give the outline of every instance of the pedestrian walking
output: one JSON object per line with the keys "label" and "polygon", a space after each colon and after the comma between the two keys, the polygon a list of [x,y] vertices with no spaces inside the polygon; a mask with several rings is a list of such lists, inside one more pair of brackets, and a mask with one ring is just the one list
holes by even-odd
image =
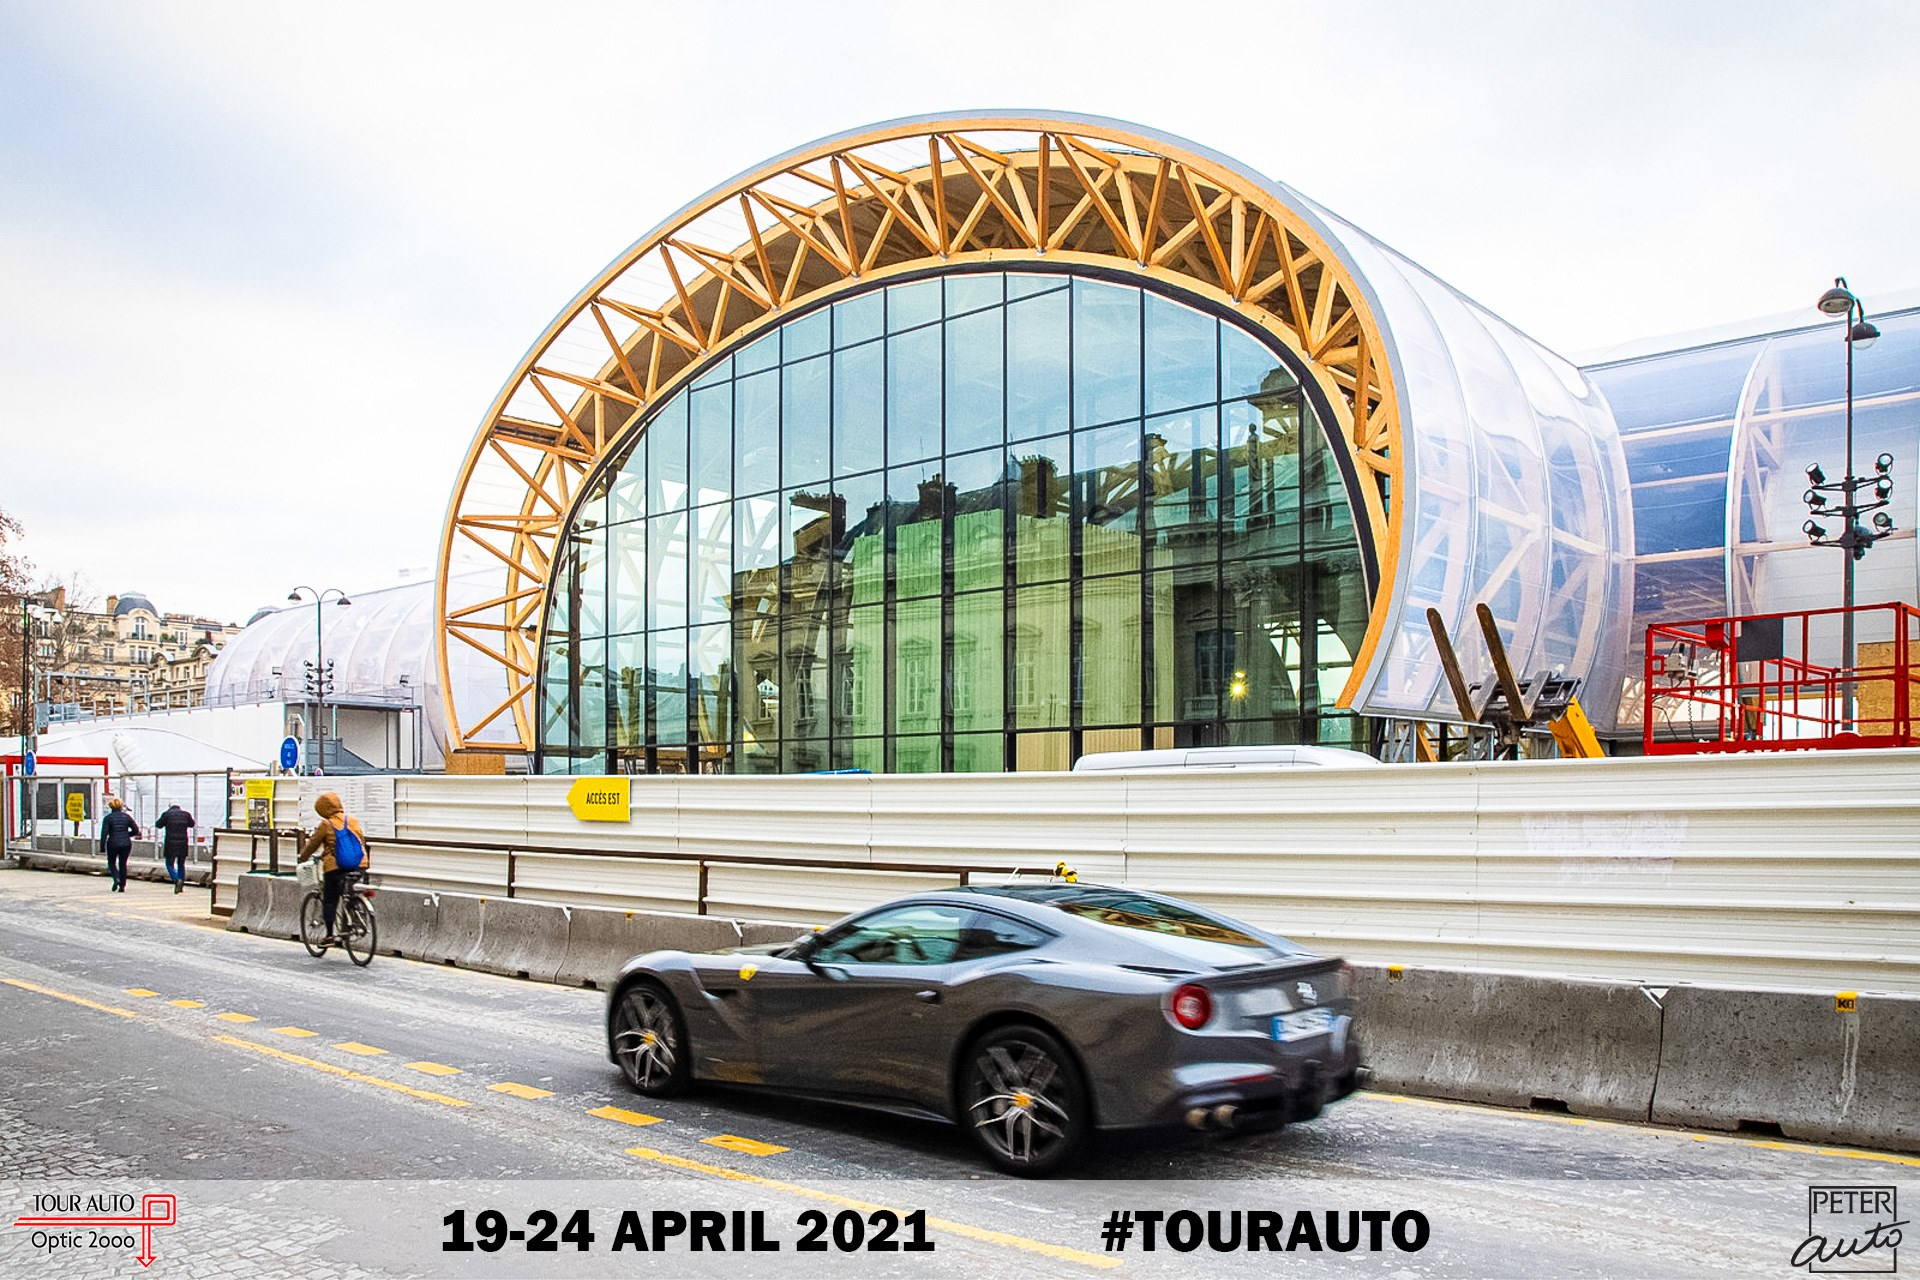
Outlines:
{"label": "pedestrian walking", "polygon": [[118,796],[109,799],[110,811],[101,824],[101,839],[105,850],[113,892],[124,892],[132,844],[141,834],[138,824],[125,810],[124,803]]}
{"label": "pedestrian walking", "polygon": [[196,825],[192,814],[175,803],[156,819],[155,828],[161,835],[164,862],[176,894],[183,892],[185,863],[188,856],[190,835]]}
{"label": "pedestrian walking", "polygon": [[345,813],[343,802],[337,794],[329,792],[316,797],[314,807],[321,820],[304,842],[298,860],[303,863],[317,855],[323,860],[322,902],[326,931],[325,943],[331,945],[338,942],[335,923],[339,901],[349,875],[364,874],[369,862],[369,847],[359,821]]}

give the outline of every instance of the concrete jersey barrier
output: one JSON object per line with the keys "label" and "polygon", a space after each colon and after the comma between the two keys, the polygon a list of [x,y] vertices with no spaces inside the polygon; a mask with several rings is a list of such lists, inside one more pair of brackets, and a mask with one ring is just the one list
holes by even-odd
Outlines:
{"label": "concrete jersey barrier", "polygon": [[376,948],[385,954],[423,960],[431,944],[438,921],[437,895],[415,890],[377,888],[372,900],[376,918]]}
{"label": "concrete jersey barrier", "polygon": [[1774,1126],[1787,1138],[1920,1152],[1920,997],[1859,994],[1848,1011],[1836,996],[1679,986],[1668,991],[1659,1080],[1650,1116],[1655,1122],[1728,1130]]}
{"label": "concrete jersey barrier", "polygon": [[511,977],[519,977],[552,983],[565,958],[571,933],[568,907],[500,898],[482,898],[480,944],[470,952],[467,963],[473,967]]}
{"label": "concrete jersey barrier", "polygon": [[1509,974],[1408,968],[1397,974],[1381,966],[1356,966],[1357,1028],[1365,1061],[1374,1069],[1374,1088],[1517,1107],[1540,1106],[1585,1115],[1637,1120],[1647,1119],[1661,1053],[1662,1009],[1649,993],[1636,985]]}

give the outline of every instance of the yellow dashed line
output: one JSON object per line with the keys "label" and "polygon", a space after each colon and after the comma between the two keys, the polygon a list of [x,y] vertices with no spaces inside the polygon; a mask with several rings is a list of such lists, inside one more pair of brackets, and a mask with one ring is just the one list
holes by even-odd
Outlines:
{"label": "yellow dashed line", "polygon": [[[711,1165],[645,1148],[629,1148],[627,1154],[662,1165],[754,1185],[804,1198],[838,1205],[865,1213],[882,1210],[886,1207],[841,1196],[807,1187],[766,1178],[719,1166]],[[1111,1269],[1122,1265],[1120,1259],[946,1220],[928,1217],[928,1226],[949,1234],[1101,1269]]]}
{"label": "yellow dashed line", "polygon": [[638,1127],[662,1122],[662,1118],[632,1111],[608,1105],[585,1112],[590,1116],[611,1120]]}
{"label": "yellow dashed line", "polygon": [[181,999],[167,1002],[172,1006],[187,1009],[205,1008],[205,1002],[186,999]]}
{"label": "yellow dashed line", "polygon": [[94,1001],[20,980],[7,978],[0,980],[11,986],[49,996],[94,1009],[124,1017],[133,1018],[137,1016],[131,1011],[98,1003]]}
{"label": "yellow dashed line", "polygon": [[357,1042],[342,1042],[332,1045],[335,1049],[359,1056],[384,1056],[388,1051]]}
{"label": "yellow dashed line", "polygon": [[143,988],[127,988],[124,993],[132,996],[142,998],[153,997],[161,994],[156,991]]}
{"label": "yellow dashed line", "polygon": [[700,1140],[704,1144],[759,1157],[787,1152],[789,1148],[760,1142],[746,1138],[733,1135],[720,1135]]}
{"label": "yellow dashed line", "polygon": [[1663,1128],[1601,1119],[1560,1115],[1382,1093],[1371,1093],[1366,1096],[1397,1104],[1448,1110],[1458,1110],[1506,1116],[1516,1119],[1624,1130],[1659,1138],[1681,1138],[1702,1143],[1726,1143],[1756,1148],[1920,1167],[1920,1158],[1858,1149],[1821,1146]]}
{"label": "yellow dashed line", "polygon": [[530,1100],[553,1096],[553,1091],[512,1082],[502,1082],[487,1087],[490,1091]]}
{"label": "yellow dashed line", "polygon": [[258,1020],[255,1016],[234,1012],[224,1012],[215,1015],[216,1019],[236,1023],[250,1023]]}
{"label": "yellow dashed line", "polygon": [[284,1026],[272,1029],[275,1033],[294,1038],[303,1038],[316,1036],[316,1032],[292,1026]]}
{"label": "yellow dashed line", "polygon": [[466,1107],[470,1105],[467,1101],[419,1089],[379,1077],[368,1075],[243,1039],[224,1035],[214,1037],[216,1042],[232,1045],[323,1072],[398,1092],[410,1096],[454,1107]]}
{"label": "yellow dashed line", "polygon": [[407,1068],[431,1075],[444,1076],[461,1073],[461,1069],[430,1061],[418,1061],[404,1064]]}

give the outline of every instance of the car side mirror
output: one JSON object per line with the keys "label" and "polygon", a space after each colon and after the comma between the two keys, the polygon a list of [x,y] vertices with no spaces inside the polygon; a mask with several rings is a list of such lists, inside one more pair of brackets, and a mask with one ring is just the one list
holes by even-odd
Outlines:
{"label": "car side mirror", "polygon": [[782,951],[783,957],[803,963],[811,964],[811,957],[818,948],[820,935],[816,933],[808,933],[797,938]]}

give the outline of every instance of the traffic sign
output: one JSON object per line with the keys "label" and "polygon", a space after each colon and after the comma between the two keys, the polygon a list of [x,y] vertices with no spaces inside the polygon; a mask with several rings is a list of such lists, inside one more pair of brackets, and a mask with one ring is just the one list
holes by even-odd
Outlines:
{"label": "traffic sign", "polygon": [[22,760],[22,770],[23,776],[31,777],[35,775],[36,769],[36,758],[35,753],[29,751],[24,753]]}
{"label": "traffic sign", "polygon": [[300,744],[294,737],[288,736],[283,741],[280,748],[279,762],[282,768],[288,770],[296,769],[299,762]]}
{"label": "traffic sign", "polygon": [[67,819],[72,822],[77,823],[83,821],[86,816],[85,796],[80,791],[69,791],[65,800],[65,808]]}

